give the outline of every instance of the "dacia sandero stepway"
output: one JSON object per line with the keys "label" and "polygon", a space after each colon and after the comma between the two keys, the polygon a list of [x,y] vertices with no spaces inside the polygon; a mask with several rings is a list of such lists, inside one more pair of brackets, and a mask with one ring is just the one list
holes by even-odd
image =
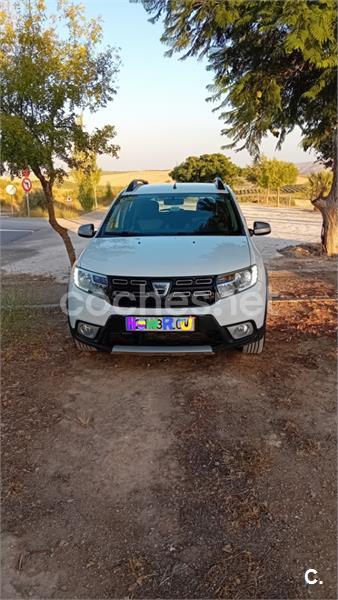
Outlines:
{"label": "dacia sandero stepway", "polygon": [[142,180],[133,180],[115,200],[97,231],[93,224],[82,225],[77,234],[92,239],[79,257],[71,272],[68,297],[68,316],[71,333],[77,347],[83,350],[103,350],[111,352],[167,353],[212,352],[220,348],[240,348],[244,353],[259,354],[264,348],[268,293],[267,273],[261,255],[253,241],[253,236],[269,234],[271,230],[268,223],[255,221],[252,230],[248,228],[231,188],[218,178],[212,183],[184,183],[150,184]]}

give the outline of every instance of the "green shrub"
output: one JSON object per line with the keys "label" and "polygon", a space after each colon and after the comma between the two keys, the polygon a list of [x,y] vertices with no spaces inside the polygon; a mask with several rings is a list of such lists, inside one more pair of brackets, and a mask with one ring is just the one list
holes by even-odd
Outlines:
{"label": "green shrub", "polygon": [[29,198],[30,208],[33,209],[39,208],[40,209],[47,209],[47,205],[43,190],[37,190],[30,193]]}
{"label": "green shrub", "polygon": [[93,187],[89,178],[85,178],[80,184],[79,189],[78,198],[83,209],[87,212],[92,210],[94,205],[94,192]]}
{"label": "green shrub", "polygon": [[110,205],[123,188],[123,187],[114,186],[113,188],[109,182],[103,187],[104,186],[99,186],[97,190],[97,192],[98,204],[102,206],[110,206]]}

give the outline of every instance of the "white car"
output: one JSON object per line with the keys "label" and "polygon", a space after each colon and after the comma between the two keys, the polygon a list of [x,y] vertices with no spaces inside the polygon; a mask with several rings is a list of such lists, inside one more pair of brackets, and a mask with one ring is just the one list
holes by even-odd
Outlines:
{"label": "white car", "polygon": [[252,236],[269,234],[271,230],[268,223],[255,222],[252,230],[248,228],[231,188],[218,178],[212,183],[172,183],[152,185],[140,179],[132,181],[113,203],[98,230],[91,224],[80,226],[78,233],[81,237],[93,238],[81,254],[71,273],[68,298],[68,316],[71,333],[78,348],[85,350],[103,350],[111,352],[178,353],[197,352],[208,353],[220,348],[239,348],[246,353],[259,354],[264,348],[268,293],[267,273],[260,253],[253,242]]}

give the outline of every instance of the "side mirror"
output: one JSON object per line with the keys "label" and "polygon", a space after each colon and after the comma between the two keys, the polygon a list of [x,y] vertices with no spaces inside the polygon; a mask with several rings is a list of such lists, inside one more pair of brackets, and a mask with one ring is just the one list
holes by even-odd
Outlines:
{"label": "side mirror", "polygon": [[94,237],[95,233],[95,228],[93,224],[83,224],[85,225],[81,225],[78,230],[78,235],[81,237],[87,238],[91,238]]}
{"label": "side mirror", "polygon": [[271,233],[271,228],[270,224],[266,222],[256,221],[255,221],[253,225],[253,231],[251,228],[250,233],[252,235],[266,235]]}

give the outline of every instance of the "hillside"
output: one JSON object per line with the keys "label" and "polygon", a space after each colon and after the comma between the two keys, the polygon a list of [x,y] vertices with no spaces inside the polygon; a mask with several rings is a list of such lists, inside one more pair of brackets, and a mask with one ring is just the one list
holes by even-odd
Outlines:
{"label": "hillside", "polygon": [[310,175],[312,173],[316,173],[324,169],[325,168],[321,163],[308,161],[310,162],[306,162],[298,163],[296,165],[301,176],[305,176],[306,177]]}

